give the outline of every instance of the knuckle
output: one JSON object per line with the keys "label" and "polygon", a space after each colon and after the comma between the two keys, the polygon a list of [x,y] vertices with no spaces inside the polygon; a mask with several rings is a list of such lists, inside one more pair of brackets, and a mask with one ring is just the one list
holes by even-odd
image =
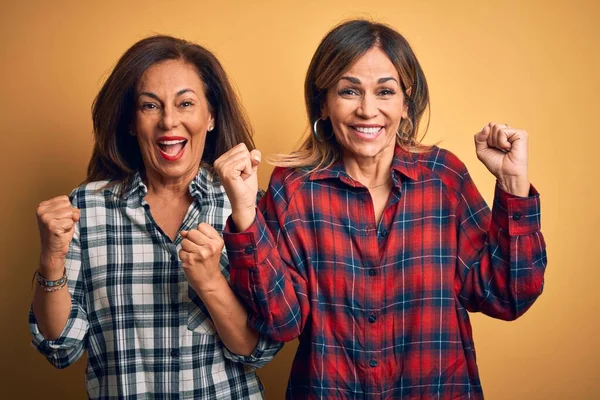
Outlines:
{"label": "knuckle", "polygon": [[202,248],[201,248],[199,252],[197,254],[200,260],[205,260],[209,258],[211,254],[211,253],[207,247],[206,246]]}
{"label": "knuckle", "polygon": [[41,213],[41,214],[39,217],[41,223],[46,226],[49,227],[49,226],[51,222],[51,217],[46,213]]}

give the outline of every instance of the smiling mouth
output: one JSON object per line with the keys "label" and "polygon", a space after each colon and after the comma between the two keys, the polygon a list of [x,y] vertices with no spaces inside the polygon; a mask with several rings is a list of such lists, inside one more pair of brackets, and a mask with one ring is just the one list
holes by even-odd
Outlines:
{"label": "smiling mouth", "polygon": [[162,152],[166,153],[167,155],[174,156],[178,154],[184,147],[188,140],[182,139],[184,140],[167,140],[159,142],[158,145]]}
{"label": "smiling mouth", "polygon": [[188,140],[181,138],[176,139],[162,139],[157,142],[160,152],[161,156],[168,161],[175,161],[179,159],[182,155]]}
{"label": "smiling mouth", "polygon": [[352,130],[353,129],[360,133],[364,135],[370,135],[375,136],[376,134],[380,132],[383,127],[382,126],[374,127],[368,127],[352,126]]}

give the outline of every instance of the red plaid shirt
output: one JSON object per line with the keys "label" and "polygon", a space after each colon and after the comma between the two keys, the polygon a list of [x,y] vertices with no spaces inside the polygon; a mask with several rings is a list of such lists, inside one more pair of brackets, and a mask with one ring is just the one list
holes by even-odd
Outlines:
{"label": "red plaid shirt", "polygon": [[236,233],[230,219],[224,235],[230,260],[232,285],[250,307],[250,323],[264,334],[276,340],[287,341],[299,337],[299,348],[293,364],[287,392],[287,398],[342,398],[479,399],[483,397],[477,366],[468,312],[481,312],[496,318],[512,320],[524,313],[542,292],[546,256],[544,239],[540,231],[540,197],[532,186],[529,198],[518,198],[496,188],[493,211],[489,210],[462,162],[450,152],[436,148],[424,154],[409,154],[397,148],[392,167],[393,187],[380,222],[376,223],[372,200],[367,189],[348,175],[341,161],[330,168],[308,174],[301,170],[276,168],[273,173],[268,191],[261,201],[255,222],[246,232]]}

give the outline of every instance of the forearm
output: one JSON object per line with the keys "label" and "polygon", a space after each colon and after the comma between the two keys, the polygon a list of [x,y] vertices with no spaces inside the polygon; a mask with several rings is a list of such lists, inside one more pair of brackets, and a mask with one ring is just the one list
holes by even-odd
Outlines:
{"label": "forearm", "polygon": [[525,197],[529,196],[530,188],[530,182],[527,175],[522,176],[518,176],[498,177],[498,183],[502,190],[510,194],[521,197]]}
{"label": "forearm", "polygon": [[205,290],[194,288],[207,308],[218,333],[225,346],[233,353],[246,356],[251,355],[258,342],[258,333],[248,325],[246,309],[235,295],[224,277],[222,277],[216,285],[209,290]]}
{"label": "forearm", "polygon": [[[47,340],[53,340],[58,338],[65,327],[68,320],[71,309],[71,297],[66,284],[59,290],[52,292],[45,291],[41,286],[36,283],[33,300],[33,311],[40,331]],[[46,271],[40,267],[40,272],[46,279],[53,280],[59,279],[60,275]]]}

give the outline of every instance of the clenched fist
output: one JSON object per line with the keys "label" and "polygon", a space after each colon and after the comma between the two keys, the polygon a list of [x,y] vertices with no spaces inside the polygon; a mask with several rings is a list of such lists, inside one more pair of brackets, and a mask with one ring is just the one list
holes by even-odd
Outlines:
{"label": "clenched fist", "polygon": [[221,272],[220,263],[221,254],[224,246],[224,242],[219,233],[210,225],[206,223],[200,223],[196,229],[180,232],[183,239],[179,256],[182,262],[184,272],[188,281],[201,297],[203,292],[212,290],[216,288],[221,284],[224,277]]}
{"label": "clenched fist", "polygon": [[244,231],[251,225],[254,220],[256,213],[256,199],[258,188],[257,168],[261,160],[261,155],[260,151],[256,150],[249,151],[245,144],[241,143],[231,149],[220,157],[214,162],[214,166],[224,187],[232,207],[232,219],[239,231]]}
{"label": "clenched fist", "polygon": [[475,135],[475,145],[478,158],[497,179],[500,186],[506,192],[519,196],[525,197],[529,195],[530,186],[528,175],[528,136],[527,132],[521,129],[511,128],[506,124],[488,123],[482,130]]}
{"label": "clenched fist", "polygon": [[75,229],[75,223],[79,221],[80,215],[80,210],[73,207],[67,196],[63,195],[44,202],[40,203],[37,209],[37,217],[41,243],[40,268],[40,272],[46,279],[52,279],[57,276],[60,277],[63,273],[64,264]]}

